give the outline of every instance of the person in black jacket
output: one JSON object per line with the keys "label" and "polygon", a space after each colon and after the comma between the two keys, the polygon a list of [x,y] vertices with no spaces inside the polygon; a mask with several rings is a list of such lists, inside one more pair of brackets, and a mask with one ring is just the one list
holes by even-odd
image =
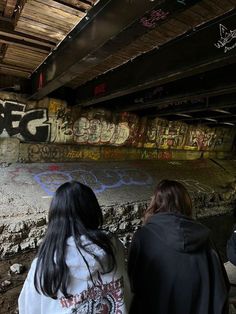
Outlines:
{"label": "person in black jacket", "polygon": [[236,226],[234,226],[234,229],[232,233],[230,238],[227,243],[227,256],[229,260],[232,264],[236,266]]}
{"label": "person in black jacket", "polygon": [[144,224],[134,235],[129,252],[128,269],[132,290],[134,294],[130,314],[224,314],[228,313],[228,279],[222,263],[216,250],[212,246],[209,237],[209,229],[192,219],[192,204],[191,199],[185,187],[177,181],[163,180],[158,185],[150,205],[144,216]]}

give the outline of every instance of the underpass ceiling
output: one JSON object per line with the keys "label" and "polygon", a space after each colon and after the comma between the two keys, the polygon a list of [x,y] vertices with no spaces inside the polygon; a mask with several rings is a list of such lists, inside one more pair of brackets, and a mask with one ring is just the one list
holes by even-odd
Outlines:
{"label": "underpass ceiling", "polygon": [[[82,0],[0,0],[0,89],[20,91],[28,94],[30,99],[40,99],[46,96],[56,97],[60,95],[74,103],[87,107],[100,105],[116,111],[131,111],[141,115],[158,116],[169,119],[214,126],[226,122],[226,126],[235,126],[235,104],[236,83],[234,78],[236,59],[236,0],[162,0],[158,1],[140,0],[135,1],[127,0],[114,1],[108,0]],[[172,87],[170,95],[162,95]],[[154,97],[146,97],[155,90]]]}

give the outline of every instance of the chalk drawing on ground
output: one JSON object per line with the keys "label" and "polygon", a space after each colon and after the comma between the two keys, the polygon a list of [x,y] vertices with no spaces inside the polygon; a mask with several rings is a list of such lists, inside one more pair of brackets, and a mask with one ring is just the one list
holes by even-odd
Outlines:
{"label": "chalk drawing on ground", "polygon": [[178,179],[178,181],[184,184],[187,189],[190,193],[196,193],[209,194],[214,192],[214,189],[204,184],[203,184],[196,180],[192,179]]}
{"label": "chalk drawing on ground", "polygon": [[33,176],[36,182],[37,182],[48,195],[53,195],[57,188],[62,184],[67,181],[73,180],[69,173],[58,171],[46,171]]}
{"label": "chalk drawing on ground", "polygon": [[153,184],[153,180],[151,176],[146,172],[141,170],[129,169],[120,170],[116,169],[96,170],[90,170],[76,169],[78,170],[58,171],[47,171],[39,173],[34,175],[34,179],[49,196],[53,195],[57,188],[64,182],[72,180],[76,180],[87,185],[91,187],[96,194],[102,193],[109,189],[119,188],[123,186],[142,186],[149,185]]}

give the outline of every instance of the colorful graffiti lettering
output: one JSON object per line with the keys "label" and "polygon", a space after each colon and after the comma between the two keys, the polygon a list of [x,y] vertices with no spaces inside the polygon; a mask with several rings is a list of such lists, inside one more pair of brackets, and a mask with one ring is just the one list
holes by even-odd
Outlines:
{"label": "colorful graffiti lettering", "polygon": [[80,117],[74,124],[73,129],[75,137],[76,142],[79,143],[97,144],[102,143],[109,143],[115,145],[120,145],[124,144],[129,137],[130,131],[129,127],[127,122],[121,122],[116,125],[112,122],[102,121],[98,119],[92,119],[90,120],[85,117]]}
{"label": "colorful graffiti lettering", "polygon": [[28,146],[27,159],[31,162],[40,162],[45,161],[43,162],[50,161],[63,161],[68,152],[69,147],[50,144],[51,145],[49,145],[32,144]]}
{"label": "colorful graffiti lettering", "polygon": [[189,131],[189,136],[186,142],[186,146],[195,147],[196,147],[200,150],[213,149],[221,145],[225,142],[224,139],[226,134],[225,134],[224,130],[206,129],[202,129],[198,128],[200,129],[194,129]]}
{"label": "colorful graffiti lettering", "polygon": [[155,147],[156,146],[160,148],[174,148],[178,147],[183,146],[187,128],[187,125],[179,123],[180,122],[174,122],[156,119],[154,119],[149,125],[147,131],[147,137],[149,141],[155,143]]}
{"label": "colorful graffiti lettering", "polygon": [[[50,145],[63,143],[76,145],[113,146],[126,146],[139,148],[174,149],[199,150],[211,151],[216,149],[226,151],[231,150],[235,133],[235,129],[215,128],[193,126],[177,121],[169,121],[156,118],[141,117],[127,112],[117,114],[107,110],[102,109],[82,110],[77,107],[68,107],[62,102],[50,101],[47,109],[32,109],[32,105],[27,105],[6,100],[7,101],[0,100],[0,138],[17,137],[22,142],[48,142]],[[55,146],[51,148],[46,145],[43,149],[37,146],[29,148],[29,157],[24,159],[34,162],[39,161],[63,161],[63,157],[67,159],[84,158],[93,159],[95,160],[99,159],[99,153],[88,150],[81,155],[81,152],[77,152],[76,146],[69,149],[64,147],[61,149]],[[152,94],[162,92],[161,88],[153,90]],[[156,159],[157,152],[154,150],[152,158]],[[145,159],[145,153],[143,153],[143,159]]]}

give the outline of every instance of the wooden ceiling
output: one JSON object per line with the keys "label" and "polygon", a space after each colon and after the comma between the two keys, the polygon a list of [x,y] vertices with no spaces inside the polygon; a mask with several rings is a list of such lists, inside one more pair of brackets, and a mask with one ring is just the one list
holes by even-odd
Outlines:
{"label": "wooden ceiling", "polygon": [[57,1],[49,0],[27,0],[22,1],[12,0],[0,0],[0,73],[6,74],[14,76],[28,78],[47,57],[58,45],[65,37],[84,17],[92,7],[95,1],[93,0],[80,1],[70,0]]}
{"label": "wooden ceiling", "polygon": [[[117,111],[131,111],[152,116],[161,115],[174,119],[180,119],[192,122],[195,117],[197,121],[207,116],[206,105],[216,102],[218,111],[212,111],[216,116],[225,114],[221,97],[230,97],[229,107],[226,111],[235,114],[231,98],[235,96],[236,84],[231,88],[234,77],[232,72],[236,64],[236,13],[236,0],[92,0],[0,0],[0,90],[12,86],[20,86],[20,92],[29,93],[29,98],[38,99],[49,95],[55,97],[62,95],[82,106],[101,104]],[[192,102],[195,92],[205,99],[204,103],[199,102],[199,112],[189,114],[188,101]],[[227,53],[215,46],[218,40],[227,40],[231,41]],[[155,95],[157,89],[169,90],[172,83],[179,88],[169,95]],[[172,102],[180,103],[172,116]],[[222,24],[225,28],[223,36],[219,27]],[[154,98],[146,97],[154,91]],[[214,83],[208,87],[209,81]],[[144,99],[141,103],[136,99]],[[225,87],[226,81],[230,88]],[[214,79],[219,76],[219,81]],[[181,100],[183,105],[181,110]]]}

